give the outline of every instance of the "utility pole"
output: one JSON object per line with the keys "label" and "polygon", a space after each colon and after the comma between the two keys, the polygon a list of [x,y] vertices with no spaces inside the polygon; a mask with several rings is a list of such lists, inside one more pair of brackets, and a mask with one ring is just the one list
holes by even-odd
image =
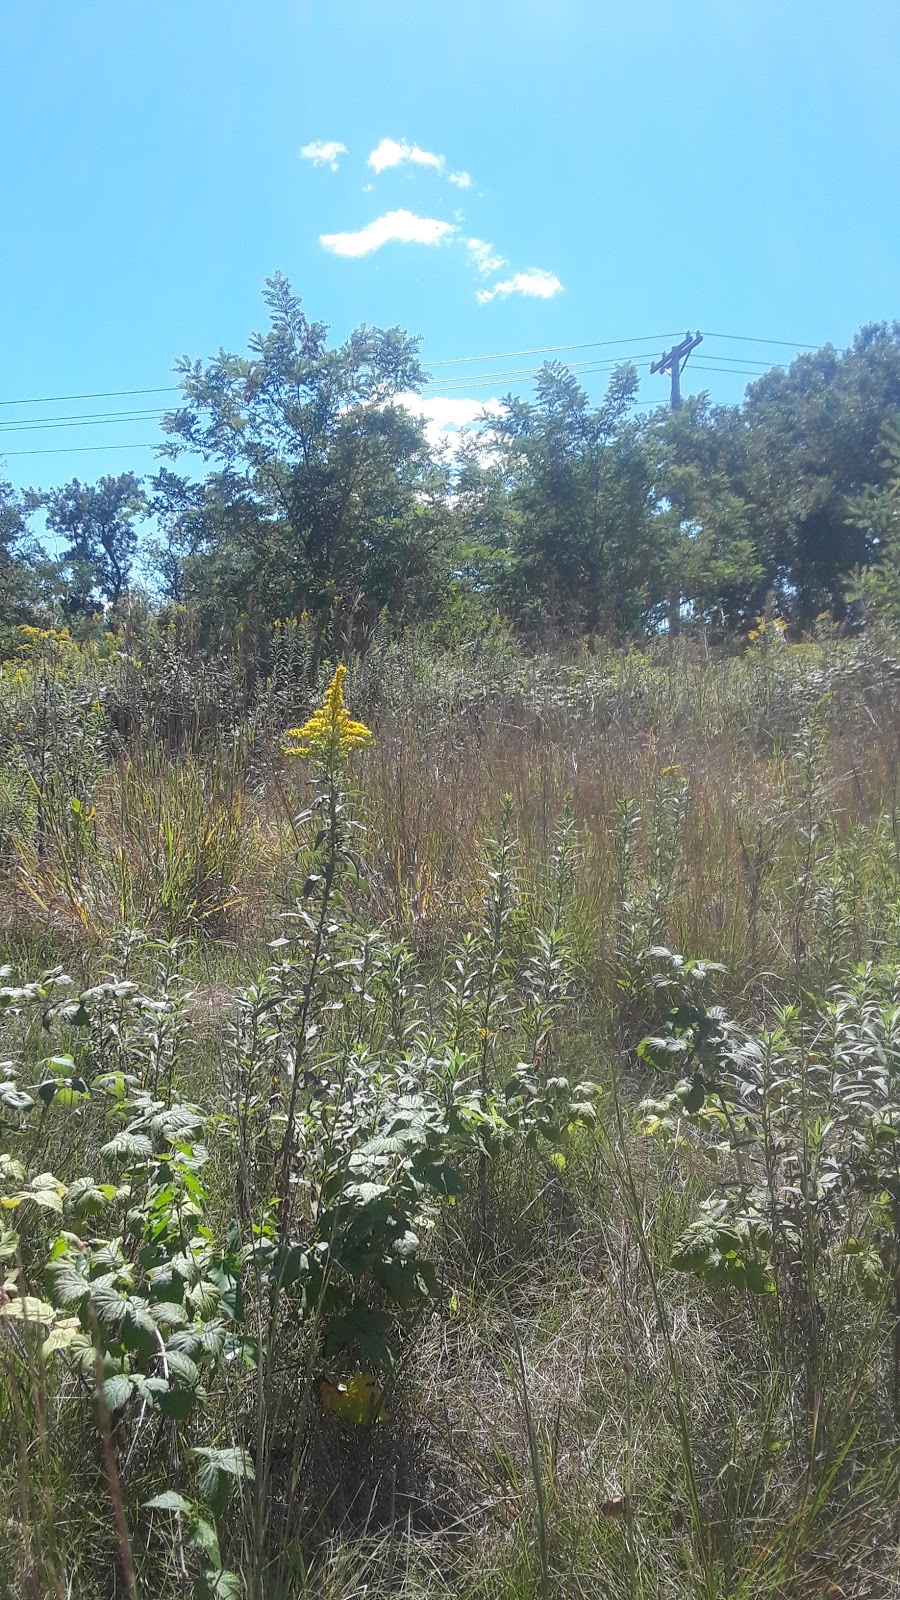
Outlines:
{"label": "utility pole", "polygon": [[659,361],[651,363],[651,374],[671,372],[671,411],[681,409],[680,375],[690,354],[702,341],[702,335],[699,331],[693,335],[688,331],[684,339],[667,352],[664,351]]}

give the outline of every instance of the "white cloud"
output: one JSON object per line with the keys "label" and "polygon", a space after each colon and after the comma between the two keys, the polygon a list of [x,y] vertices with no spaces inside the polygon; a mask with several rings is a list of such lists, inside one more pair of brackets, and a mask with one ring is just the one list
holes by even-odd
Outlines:
{"label": "white cloud", "polygon": [[475,237],[464,240],[472,263],[481,274],[488,274],[497,271],[507,263],[506,258],[494,253],[492,244]]}
{"label": "white cloud", "polygon": [[[377,173],[405,164],[412,164],[430,168],[442,174],[446,171],[446,157],[407,142],[384,138],[368,156],[368,165]],[[459,188],[470,188],[472,181],[470,174],[462,170],[447,173],[448,180]]]}
{"label": "white cloud", "polygon": [[427,437],[432,450],[446,445],[453,454],[459,447],[465,435],[485,412],[493,417],[502,414],[504,407],[497,398],[486,399],[438,395],[423,397],[413,393],[406,393],[397,397],[397,403],[414,415],[423,418]]}
{"label": "white cloud", "polygon": [[563,285],[555,274],[539,269],[530,269],[525,272],[517,272],[512,278],[499,282],[490,288],[478,291],[476,297],[480,303],[486,303],[498,297],[505,299],[514,294],[549,299],[562,291]]}
{"label": "white cloud", "polygon": [[356,258],[370,254],[391,241],[429,245],[439,244],[457,231],[453,224],[440,219],[421,217],[401,208],[389,212],[356,231],[320,235],[320,243],[325,249],[337,255]]}
{"label": "white cloud", "polygon": [[445,157],[425,150],[416,145],[385,138],[379,144],[369,155],[368,164],[377,173],[405,163],[410,163],[440,170],[445,166]]}
{"label": "white cloud", "polygon": [[343,143],[336,141],[314,141],[302,146],[299,152],[301,158],[312,162],[316,166],[329,166],[332,171],[338,171],[338,158],[342,155],[348,153],[347,148]]}

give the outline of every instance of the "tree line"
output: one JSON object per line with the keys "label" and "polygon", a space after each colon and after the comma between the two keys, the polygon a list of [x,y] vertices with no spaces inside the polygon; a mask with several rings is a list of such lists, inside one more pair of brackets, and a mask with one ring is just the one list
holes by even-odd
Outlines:
{"label": "tree line", "polygon": [[[826,345],[752,382],[741,405],[716,405],[704,393],[687,399],[681,411],[634,415],[638,373],[629,362],[616,367],[600,405],[592,405],[576,378],[556,361],[541,368],[530,400],[511,397],[452,453],[430,448],[423,421],[400,398],[420,393],[427,379],[415,340],[400,330],[359,327],[343,345],[329,345],[326,325],[311,320],[281,274],[266,281],[267,329],[250,340],[248,352],[177,363],[182,403],[163,419],[162,465],[145,479],[130,472],[21,493],[0,481],[0,645],[9,650],[17,624],[53,615],[77,629],[87,617],[116,615],[141,592],[154,607],[186,606],[209,643],[236,629],[266,631],[276,619],[306,614],[323,654],[361,644],[381,616],[398,627],[427,622],[449,639],[471,635],[498,618],[529,642],[545,644],[578,637],[623,642],[701,625],[721,638],[747,631],[768,602],[798,631],[822,615],[856,626],[877,613],[900,619],[900,322],[868,324],[844,352]],[[52,560],[35,529],[41,517],[57,548]]]}

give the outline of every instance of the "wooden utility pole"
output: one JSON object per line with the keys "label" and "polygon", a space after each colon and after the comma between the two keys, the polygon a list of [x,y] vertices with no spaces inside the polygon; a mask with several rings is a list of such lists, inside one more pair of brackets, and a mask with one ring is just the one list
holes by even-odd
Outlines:
{"label": "wooden utility pole", "polygon": [[684,339],[667,352],[664,351],[659,361],[653,362],[650,369],[652,374],[669,372],[671,376],[671,410],[675,411],[681,408],[680,375],[690,354],[702,341],[702,335],[699,331],[693,335],[688,331]]}

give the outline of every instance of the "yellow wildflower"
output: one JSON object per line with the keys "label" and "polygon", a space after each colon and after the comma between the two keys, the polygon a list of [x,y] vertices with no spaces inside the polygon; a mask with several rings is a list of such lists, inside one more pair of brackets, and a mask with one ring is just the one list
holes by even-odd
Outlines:
{"label": "yellow wildflower", "polygon": [[354,749],[367,745],[373,737],[370,729],[362,723],[352,719],[344,704],[342,683],[347,670],[344,665],[338,665],[322,702],[303,726],[287,730],[285,736],[284,754],[291,756],[316,758],[326,762],[336,761]]}

